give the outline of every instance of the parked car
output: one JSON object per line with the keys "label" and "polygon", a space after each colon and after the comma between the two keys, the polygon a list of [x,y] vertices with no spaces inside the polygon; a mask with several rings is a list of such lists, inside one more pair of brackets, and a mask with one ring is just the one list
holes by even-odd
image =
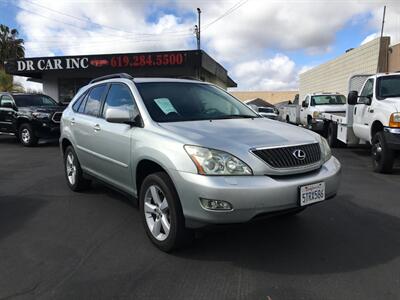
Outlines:
{"label": "parked car", "polygon": [[41,94],[7,93],[0,93],[0,133],[11,134],[16,136],[22,145],[27,146],[35,146],[40,138],[58,138],[60,133],[60,119],[65,106],[59,104],[49,96]]}
{"label": "parked car", "polygon": [[262,116],[266,118],[268,118],[273,120],[277,120],[278,118],[278,113],[277,109],[276,109],[272,107],[258,107],[258,113]]}
{"label": "parked car", "polygon": [[146,232],[152,242],[162,250],[169,251],[180,246],[191,237],[194,229],[210,224],[242,223],[276,213],[296,214],[312,204],[334,197],[337,191],[340,179],[340,162],[332,156],[326,140],[314,132],[262,118],[244,104],[217,86],[204,82],[180,79],[134,78],[126,74],[116,74],[92,80],[90,84],[81,89],[62,115],[60,144],[64,159],[66,182],[73,191],[81,191],[88,187],[91,179],[96,178],[137,199]]}
{"label": "parked car", "polygon": [[278,114],[279,114],[278,110],[272,107],[260,107],[254,104],[247,104],[248,106],[249,107],[263,117],[275,120],[279,119],[278,118]]}

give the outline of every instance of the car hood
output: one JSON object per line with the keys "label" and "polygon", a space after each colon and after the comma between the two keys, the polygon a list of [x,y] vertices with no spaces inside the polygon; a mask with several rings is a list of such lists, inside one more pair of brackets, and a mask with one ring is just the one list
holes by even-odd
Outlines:
{"label": "car hood", "polygon": [[344,112],[346,111],[346,107],[343,103],[342,105],[320,105],[316,106],[316,109],[321,112]]}
{"label": "car hood", "polygon": [[399,112],[400,112],[400,97],[395,97],[397,98],[387,98],[383,100],[381,100],[388,104],[393,106],[396,111]]}
{"label": "car hood", "polygon": [[184,143],[192,144],[228,151],[232,147],[244,147],[247,149],[261,147],[280,146],[319,142],[318,141],[316,134],[312,132],[299,127],[281,122],[273,121],[266,118],[257,118],[253,119],[234,119],[180,122],[166,123],[158,123],[161,127],[168,131],[169,135],[174,134],[177,139],[184,139]]}

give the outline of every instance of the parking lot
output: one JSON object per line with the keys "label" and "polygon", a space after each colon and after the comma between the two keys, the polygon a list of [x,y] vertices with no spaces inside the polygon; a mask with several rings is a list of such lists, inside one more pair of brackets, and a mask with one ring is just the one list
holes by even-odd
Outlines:
{"label": "parking lot", "polygon": [[202,232],[191,246],[171,254],[163,253],[153,246],[145,234],[137,208],[121,195],[99,184],[87,192],[78,194],[70,191],[65,182],[58,144],[48,144],[33,148],[23,148],[12,137],[0,136],[0,299],[156,299],[398,299],[400,292],[400,167],[391,176],[371,172],[368,149],[336,149],[334,153],[342,163],[343,171],[341,188],[336,198],[308,209],[296,217],[280,217],[246,225],[225,227]]}

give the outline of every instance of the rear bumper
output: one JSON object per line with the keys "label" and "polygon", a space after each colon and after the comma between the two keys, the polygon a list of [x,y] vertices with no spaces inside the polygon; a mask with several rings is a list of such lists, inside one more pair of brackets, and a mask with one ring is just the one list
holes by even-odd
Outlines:
{"label": "rear bumper", "polygon": [[[271,177],[267,176],[204,176],[196,174],[174,171],[171,174],[181,200],[183,211],[186,221],[187,227],[200,227],[210,224],[242,223],[249,221],[258,216],[269,213],[287,210],[300,207],[299,200],[299,186],[325,181],[326,198],[333,197],[337,192],[340,181],[340,164],[336,158],[332,157],[319,170],[309,173],[290,176]],[[221,200],[228,201],[234,208],[229,211],[213,211],[204,209],[200,203],[200,198],[215,200]]]}
{"label": "rear bumper", "polygon": [[393,128],[385,127],[384,130],[385,139],[390,149],[396,150],[400,150],[400,128]]}

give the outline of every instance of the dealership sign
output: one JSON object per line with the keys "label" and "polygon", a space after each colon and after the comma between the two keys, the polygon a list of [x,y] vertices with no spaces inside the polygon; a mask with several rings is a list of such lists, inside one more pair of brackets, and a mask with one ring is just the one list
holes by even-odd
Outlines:
{"label": "dealership sign", "polygon": [[106,69],[129,69],[155,67],[176,67],[193,66],[198,65],[200,56],[197,51],[172,51],[167,52],[142,53],[124,54],[100,55],[61,57],[29,58],[24,59],[7,61],[5,65],[7,72],[11,74],[34,73],[39,73],[44,71],[65,70],[78,70],[97,69],[101,68]]}

